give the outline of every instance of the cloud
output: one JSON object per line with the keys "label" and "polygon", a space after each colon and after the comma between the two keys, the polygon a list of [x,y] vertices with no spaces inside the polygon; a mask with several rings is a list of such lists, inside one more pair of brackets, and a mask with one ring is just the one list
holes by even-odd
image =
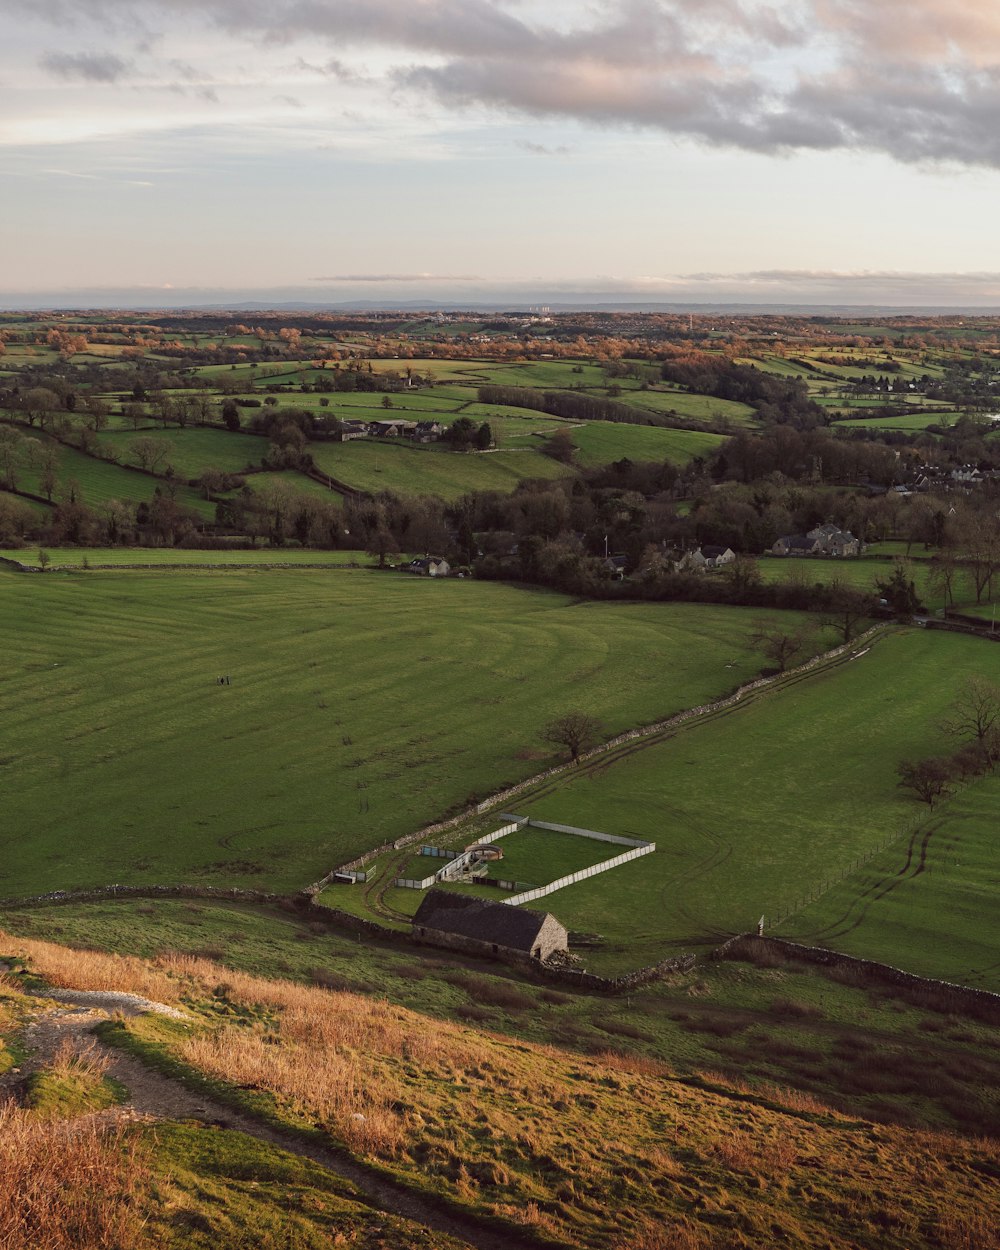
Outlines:
{"label": "cloud", "polygon": [[566,145],[549,146],[541,143],[527,140],[518,140],[517,146],[530,154],[548,156],[563,156],[570,155],[573,149]]}
{"label": "cloud", "polygon": [[[946,162],[1000,168],[1000,5],[994,0],[594,0],[586,5],[537,0],[6,0],[7,6],[84,30],[88,21],[105,30],[177,29],[199,23],[228,42],[309,50],[296,62],[300,74],[323,77],[332,85],[380,85],[386,99],[400,105],[400,94],[422,96],[449,110],[574,120],[587,126],[639,130],[697,141],[705,145],[774,154],[799,151],[866,150],[907,162]],[[51,54],[42,61],[50,73],[93,82],[117,82],[131,65],[116,52]],[[359,74],[350,56],[359,52],[379,62],[381,79]]]}
{"label": "cloud", "polygon": [[370,284],[387,283],[430,283],[453,282],[475,282],[484,280],[474,275],[437,275],[430,273],[400,274],[395,273],[383,274],[347,274],[324,276],[312,278],[312,282]]}
{"label": "cloud", "polygon": [[81,53],[54,53],[43,56],[40,63],[44,69],[57,76],[68,80],[112,84],[117,83],[132,71],[132,63],[113,53],[101,53],[83,52]]}

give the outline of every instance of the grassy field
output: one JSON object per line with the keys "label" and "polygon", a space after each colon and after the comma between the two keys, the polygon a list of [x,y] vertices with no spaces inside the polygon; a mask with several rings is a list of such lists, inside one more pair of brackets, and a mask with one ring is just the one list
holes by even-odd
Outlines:
{"label": "grassy field", "polygon": [[753,408],[742,403],[681,391],[650,391],[625,391],[617,400],[633,407],[663,414],[675,414],[679,417],[707,421],[721,418],[737,426],[753,425],[755,413]]}
{"label": "grassy field", "polygon": [[[885,638],[860,659],[772,693],[659,744],[634,749],[617,762],[587,766],[514,804],[519,814],[657,841],[657,853],[558,893],[550,908],[569,927],[604,934],[607,948],[593,956],[594,967],[621,967],[662,957],[669,949],[710,942],[753,925],[761,913],[778,916],[815,889],[822,889],[891,836],[906,836],[914,821],[923,821],[927,809],[896,786],[895,762],[942,750],[937,725],[964,677],[980,673],[1000,677],[1000,654],[983,642],[951,635],[904,631]],[[969,893],[961,920],[970,941],[988,941],[991,895],[984,891]],[[907,967],[911,949],[886,937],[878,953],[894,948],[897,962]],[[961,961],[941,955],[959,981],[972,971]],[[992,974],[994,988],[1000,986],[999,964]]]}
{"label": "grassy field", "polygon": [[[161,547],[157,548],[123,547],[108,548],[48,547],[52,570],[63,568],[73,569],[110,567],[126,569],[150,565],[202,567],[238,567],[252,565],[326,565],[337,567],[358,563],[367,566],[374,564],[373,559],[361,551],[290,548],[248,548],[236,550],[205,550]],[[18,549],[0,550],[0,556],[25,564],[37,566],[37,546]]]}
{"label": "grassy field", "polygon": [[[858,559],[830,560],[790,557],[761,558],[758,567],[765,582],[799,581],[809,584],[829,585],[835,582],[877,594],[876,580],[887,581],[892,574],[894,566],[892,559],[863,557]],[[944,607],[944,595],[932,584],[932,570],[927,559],[911,559],[905,563],[908,577],[913,581],[918,595],[927,610],[934,611]],[[955,608],[962,610],[974,603],[975,595],[971,577],[963,570],[956,576],[952,591]],[[914,544],[914,555],[921,554],[919,546]]]}
{"label": "grassy field", "polygon": [[[167,489],[167,483],[133,469],[94,458],[62,444],[55,444],[58,458],[56,500],[72,481],[79,486],[84,501],[94,508],[111,499],[136,503],[150,501],[157,489],[163,491]],[[198,492],[184,485],[174,485],[173,490],[177,503],[207,518],[214,517],[215,505],[203,499]],[[36,469],[26,469],[19,476],[19,487],[41,495],[40,471]],[[34,435],[41,442],[45,436]]]}
{"label": "grassy field", "polygon": [[635,461],[668,461],[682,466],[697,456],[708,456],[723,441],[722,436],[695,431],[592,422],[579,429],[572,429],[573,442],[579,448],[576,461],[587,468],[610,463],[625,457]]}
{"label": "grassy field", "polygon": [[[260,493],[270,486],[281,485],[297,493],[315,496],[324,500],[329,504],[338,504],[342,502],[343,496],[328,486],[295,470],[278,470],[249,474],[244,478],[243,485],[253,491]],[[244,488],[241,487],[227,497],[231,498]]]}
{"label": "grassy field", "polygon": [[114,446],[120,461],[125,464],[134,463],[130,446],[139,438],[154,440],[168,449],[164,463],[172,466],[178,476],[187,480],[196,478],[209,468],[235,473],[260,463],[267,450],[267,440],[253,435],[201,428],[171,428],[130,433],[119,431],[104,433],[99,436],[99,444]]}
{"label": "grassy field", "polygon": [[487,454],[460,454],[427,447],[399,445],[397,441],[375,442],[359,440],[343,444],[315,444],[311,449],[317,468],[351,487],[376,493],[387,490],[406,495],[435,495],[445,500],[455,499],[473,490],[513,491],[520,481],[528,479],[553,479],[570,474],[570,470],[537,452],[526,450],[503,451]]}
{"label": "grassy field", "polygon": [[1000,801],[1000,778],[993,776],[963,790],[908,836],[836,885],[817,902],[806,907],[779,927],[780,935],[890,963],[904,962],[906,969],[923,975],[975,985],[996,991],[1000,986],[1000,950],[995,927],[988,923],[1000,896],[1000,861],[997,856],[996,825]]}
{"label": "grassy field", "polygon": [[[0,624],[14,657],[2,681],[4,827],[0,895],[112,882],[194,880],[296,889],[371,846],[418,828],[467,800],[537,771],[548,756],[536,735],[569,701],[602,718],[609,733],[661,717],[727,690],[754,666],[747,642],[753,616],[743,610],[682,605],[576,604],[562,596],[455,580],[440,584],[399,574],[246,571],[159,574],[122,571],[72,576],[0,574]],[[217,686],[219,674],[232,674],[232,686]]]}
{"label": "grassy field", "polygon": [[928,411],[917,411],[899,416],[891,417],[846,418],[835,421],[834,425],[839,428],[868,429],[874,431],[890,431],[917,432],[925,430],[929,425],[949,425],[958,414],[934,410]]}

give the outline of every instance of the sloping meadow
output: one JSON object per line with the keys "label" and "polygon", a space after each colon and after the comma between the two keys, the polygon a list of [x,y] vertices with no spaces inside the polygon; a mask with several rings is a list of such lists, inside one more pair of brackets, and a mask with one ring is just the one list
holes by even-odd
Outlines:
{"label": "sloping meadow", "polygon": [[374,1165],[453,1204],[531,1229],[556,1244],[589,1247],[753,1247],[782,1243],[805,1247],[989,1246],[1000,1211],[994,1179],[1000,1159],[996,1144],[872,1124],[838,1115],[808,1098],[775,1090],[762,1094],[680,1082],[662,1064],[611,1054],[587,1058],[438,1021],[376,999],[256,978],[198,959],[170,955],[151,964],[1,936],[5,948],[26,954],[33,969],[55,983],[83,988],[129,989],[184,1004],[198,1015],[195,1027],[149,1016],[119,1027],[118,1040],[159,1063],[194,1069],[292,1125],[316,1129]]}

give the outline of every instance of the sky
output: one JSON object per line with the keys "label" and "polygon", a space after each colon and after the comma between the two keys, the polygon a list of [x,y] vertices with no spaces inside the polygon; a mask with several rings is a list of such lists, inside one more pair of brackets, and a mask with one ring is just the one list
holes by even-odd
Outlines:
{"label": "sky", "polygon": [[175,305],[242,299],[281,302],[635,302],[1000,307],[1000,4],[995,0],[277,0],[0,0],[0,301]]}

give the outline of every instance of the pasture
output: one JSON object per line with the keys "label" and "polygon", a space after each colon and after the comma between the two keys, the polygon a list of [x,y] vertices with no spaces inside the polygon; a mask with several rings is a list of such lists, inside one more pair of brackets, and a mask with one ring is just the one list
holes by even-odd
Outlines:
{"label": "pasture", "polygon": [[994,917],[1000,889],[1000,864],[996,842],[997,813],[1000,808],[1000,778],[993,776],[966,787],[922,821],[916,829],[780,925],[776,933],[804,943],[828,945],[840,951],[897,965],[920,975],[960,982],[996,991],[1000,988],[1000,951]]}
{"label": "pasture", "polygon": [[[877,581],[887,581],[893,574],[895,563],[892,559],[866,556],[861,558],[837,559],[821,559],[805,557],[763,557],[757,565],[764,581],[770,583],[794,582],[806,585],[829,585],[836,583],[878,595]],[[917,594],[927,610],[934,611],[944,607],[944,592],[935,584],[929,559],[902,560],[908,579],[913,581]],[[971,576],[966,570],[959,570],[955,577],[952,591],[954,607],[963,610],[975,601],[974,586]]]}
{"label": "pasture", "polygon": [[[150,502],[157,490],[167,490],[166,482],[138,470],[93,457],[38,434],[33,434],[40,442],[49,441],[57,450],[57,485],[53,497],[57,501],[75,484],[86,504],[96,507],[112,499],[134,503]],[[177,503],[207,518],[214,517],[215,505],[205,500],[195,491],[185,485],[173,484],[171,490]],[[27,467],[18,474],[19,488],[41,495],[41,471],[35,467]]]}
{"label": "pasture", "polygon": [[[747,641],[756,612],[689,605],[575,603],[562,595],[457,580],[440,583],[396,573],[251,570],[171,572],[121,570],[74,575],[0,573],[0,624],[9,654],[0,688],[3,720],[0,896],[107,883],[188,881],[293,890],[386,839],[397,837],[541,768],[550,757],[538,736],[543,724],[572,704],[601,718],[608,734],[657,719],[727,691],[754,663]],[[232,685],[218,686],[218,675],[232,675]]]}
{"label": "pasture", "polygon": [[267,439],[252,435],[207,428],[148,429],[135,433],[119,430],[99,435],[98,442],[101,447],[112,446],[122,464],[136,464],[132,448],[136,439],[153,440],[165,449],[163,464],[156,469],[162,473],[169,464],[177,476],[186,480],[195,479],[208,469],[216,469],[229,473],[238,473],[248,467],[259,465],[268,448]]}
{"label": "pasture", "polygon": [[[861,658],[802,678],[661,741],[632,746],[608,761],[596,761],[546,784],[512,805],[517,813],[657,841],[657,853],[560,892],[550,908],[569,927],[605,935],[605,949],[588,956],[588,964],[602,970],[652,962],[676,949],[707,944],[753,926],[760,915],[779,916],[808,894],[833,882],[892,835],[907,836],[914,822],[922,822],[928,809],[897,786],[896,762],[944,750],[938,724],[965,677],[979,673],[1000,679],[1000,651],[977,639],[909,630],[890,633]],[[993,899],[982,890],[963,895],[970,927],[978,924],[987,943]],[[896,962],[910,966],[904,932],[897,929]],[[950,963],[951,979],[962,979],[970,970],[959,958]],[[880,958],[894,941],[887,932]],[[853,945],[862,954],[863,932]]]}
{"label": "pasture", "polygon": [[391,491],[404,495],[435,495],[447,501],[474,490],[512,492],[520,481],[530,479],[553,479],[570,475],[572,470],[532,450],[513,450],[482,454],[450,452],[435,445],[422,446],[393,440],[357,440],[346,443],[310,444],[310,451],[319,470],[353,488],[372,492]]}
{"label": "pasture", "polygon": [[[149,566],[205,568],[263,566],[327,565],[332,568],[347,567],[353,564],[370,565],[375,562],[363,551],[293,548],[190,549],[171,547],[144,548],[140,547],[89,548],[73,547],[46,547],[51,562],[49,571],[68,569],[134,568]],[[37,547],[0,550],[0,556],[30,566],[37,566]]]}

